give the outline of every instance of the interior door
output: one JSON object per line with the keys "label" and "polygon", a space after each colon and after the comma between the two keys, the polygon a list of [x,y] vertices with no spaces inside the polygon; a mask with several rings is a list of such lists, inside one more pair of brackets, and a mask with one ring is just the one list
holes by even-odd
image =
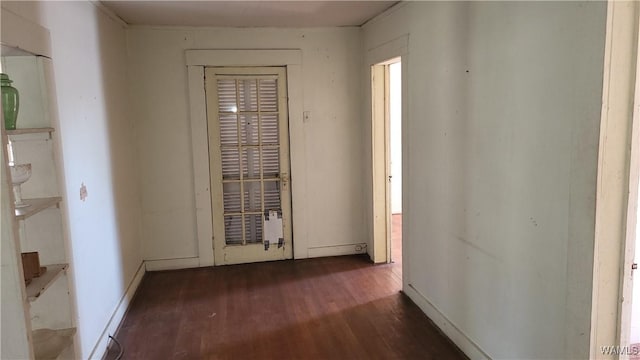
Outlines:
{"label": "interior door", "polygon": [[291,207],[289,176],[288,116],[287,111],[286,72],[284,67],[261,67],[239,68],[212,67],[205,70],[206,86],[213,224],[214,244],[214,263],[218,265],[278,260],[292,258]]}

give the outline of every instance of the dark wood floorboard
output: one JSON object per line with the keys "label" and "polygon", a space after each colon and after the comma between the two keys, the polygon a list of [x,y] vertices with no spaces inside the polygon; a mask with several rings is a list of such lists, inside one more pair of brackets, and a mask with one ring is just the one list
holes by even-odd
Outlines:
{"label": "dark wood floorboard", "polygon": [[[116,336],[125,349],[123,359],[465,359],[465,357],[400,290],[401,286],[397,273],[398,264],[371,265],[366,256],[337,257],[146,273]],[[114,359],[118,350],[113,346],[106,354],[105,359]]]}

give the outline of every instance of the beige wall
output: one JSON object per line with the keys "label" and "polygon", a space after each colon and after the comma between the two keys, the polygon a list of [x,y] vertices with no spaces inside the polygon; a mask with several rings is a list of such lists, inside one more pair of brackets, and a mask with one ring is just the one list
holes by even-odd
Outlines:
{"label": "beige wall", "polygon": [[[512,358],[588,358],[596,180],[606,9],[605,3],[482,3],[410,3],[402,5],[364,26],[364,48],[369,53],[403,35],[409,35],[406,75],[408,116],[403,124],[405,153],[404,185],[405,290],[463,350],[473,357]],[[369,102],[364,101],[364,139],[370,139]],[[362,150],[369,156],[371,147],[365,142]]]}
{"label": "beige wall", "polygon": [[[363,224],[362,167],[360,116],[360,87],[361,41],[359,28],[310,29],[236,29],[230,28],[192,29],[132,27],[128,32],[130,77],[133,102],[132,112],[137,128],[143,214],[143,252],[146,260],[190,258],[198,257],[188,94],[185,49],[302,49],[303,111],[311,111],[311,121],[304,123],[304,140],[292,143],[291,153],[304,154],[306,169],[292,169],[292,185],[302,181],[308,190],[305,199],[292,199],[304,202],[304,214],[294,212],[294,245],[306,243],[310,249],[365,242],[365,228]],[[295,221],[302,216],[306,218],[307,227],[297,231]]]}

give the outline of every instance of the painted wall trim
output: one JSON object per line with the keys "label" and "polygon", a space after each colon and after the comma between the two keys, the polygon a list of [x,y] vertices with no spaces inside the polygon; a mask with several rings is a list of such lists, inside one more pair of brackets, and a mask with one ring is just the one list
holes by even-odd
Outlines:
{"label": "painted wall trim", "polygon": [[[51,57],[51,44],[49,31],[45,28],[22,17],[7,9],[3,6],[0,13],[1,19],[1,43],[4,45],[24,50],[36,55]],[[24,35],[29,33],[29,37]]]}
{"label": "painted wall trim", "polygon": [[204,83],[204,66],[187,66],[190,115],[192,158],[192,166],[194,173],[194,185],[196,212],[196,227],[198,244],[199,266],[214,266],[212,215],[210,190],[209,156],[208,149],[208,135],[206,116],[206,99]]}
{"label": "painted wall trim", "polygon": [[101,359],[106,351],[109,343],[109,335],[115,334],[119,327],[131,303],[133,297],[140,284],[145,273],[145,263],[143,260],[139,266],[125,293],[118,304],[89,356],[90,359]]}
{"label": "painted wall trim", "polygon": [[97,0],[89,0],[95,7],[101,11],[110,18],[121,25],[124,29],[129,27],[128,23],[125,21],[113,11],[105,6],[104,6],[102,2]]}
{"label": "painted wall trim", "polygon": [[302,64],[302,52],[298,49],[274,50],[270,49],[258,50],[238,50],[219,49],[215,50],[186,50],[186,64],[189,66],[270,66]]}
{"label": "painted wall trim", "polygon": [[636,84],[637,46],[640,7],[637,2],[625,2],[609,1],[607,11],[606,39],[604,58],[604,70],[597,177],[592,301],[590,344],[590,358],[607,359],[617,359],[617,354],[604,355],[602,351],[603,346],[621,346],[619,323],[621,319],[622,275],[621,270],[624,263],[624,252],[627,223],[626,219],[629,191],[629,168],[634,99],[634,89]]}
{"label": "painted wall trim", "polygon": [[304,97],[302,64],[287,64],[287,90],[289,102],[289,133],[290,149],[304,149],[304,151],[290,151],[291,190],[292,212],[292,229],[293,253],[294,259],[308,258],[310,256],[308,250],[308,228],[307,219],[309,219],[306,197],[308,187],[307,178],[308,173],[307,168],[308,161],[306,135],[305,127],[303,121],[304,106],[303,105]]}
{"label": "painted wall trim", "polygon": [[[359,243],[355,244],[340,245],[332,246],[314,247],[308,249],[308,257],[311,258],[320,257],[337,256],[358,254],[362,254],[366,253],[367,244],[363,243]],[[361,247],[360,251],[356,250],[357,245]]]}
{"label": "painted wall trim", "polygon": [[370,66],[400,56],[408,54],[409,38],[408,33],[401,36],[375,47],[367,50],[366,61],[366,65]]}
{"label": "painted wall trim", "polygon": [[200,261],[198,257],[191,258],[164,259],[160,260],[146,260],[145,263],[146,271],[154,271],[169,270],[184,269],[200,267]]}
{"label": "painted wall trim", "polygon": [[384,13],[379,14],[368,20],[360,26],[363,27],[369,26],[378,22],[385,18],[394,14],[394,13],[402,8],[408,4],[408,2],[406,1],[399,1],[399,2],[395,4],[391,7],[383,12]]}
{"label": "painted wall trim", "polygon": [[489,355],[481,349],[479,345],[472,340],[452,322],[435,306],[429,301],[427,297],[422,294],[410,284],[402,290],[438,327],[450,340],[454,343],[471,359],[492,359]]}
{"label": "painted wall trim", "polygon": [[[290,152],[291,171],[292,220],[294,259],[308,258],[308,242],[305,201],[307,188],[307,172],[305,131],[303,121],[303,96],[302,51],[298,49],[282,50],[267,49],[263,50],[221,50],[185,50],[185,56],[187,64],[192,154],[194,174],[194,192],[196,207],[196,220],[199,254],[198,266],[211,266],[215,264],[213,245],[213,234],[209,160],[204,67],[209,66],[287,66],[287,88],[289,104],[289,124],[290,148],[305,149],[305,151]],[[193,267],[190,262],[184,267]]]}
{"label": "painted wall trim", "polygon": [[371,105],[371,136],[369,140],[371,144],[371,172],[372,192],[370,193],[372,206],[371,221],[371,229],[373,245],[368,251],[374,263],[383,263],[388,261],[389,233],[388,204],[387,180],[388,160],[387,133],[388,113],[387,100],[388,94],[388,82],[385,65],[372,65],[370,69]]}
{"label": "painted wall trim", "polygon": [[[630,345],[632,332],[632,314],[633,304],[637,302],[640,303],[640,299],[633,299],[634,283],[633,276],[640,276],[637,270],[633,271],[632,266],[636,252],[636,246],[640,245],[637,239],[638,201],[638,186],[640,178],[640,77],[637,70],[640,69],[640,56],[636,56],[636,71],[635,88],[632,123],[631,128],[631,143],[628,190],[628,198],[626,218],[626,229],[624,251],[621,270],[621,295],[622,301],[620,319],[618,327],[620,336],[619,344],[624,347]],[[638,30],[636,54],[640,54],[640,20],[637,25],[639,28]],[[637,263],[640,259],[635,259]]]}

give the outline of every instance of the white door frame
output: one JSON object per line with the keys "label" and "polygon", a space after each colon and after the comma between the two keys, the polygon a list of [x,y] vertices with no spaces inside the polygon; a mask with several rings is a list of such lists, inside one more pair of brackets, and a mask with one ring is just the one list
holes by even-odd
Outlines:
{"label": "white door frame", "polygon": [[389,66],[394,63],[401,62],[401,57],[395,57],[371,66],[371,88],[372,96],[371,119],[372,137],[371,141],[372,161],[373,213],[374,263],[392,262],[392,242],[391,184],[390,182],[391,170],[390,166],[391,158],[390,133],[390,77]]}
{"label": "white door frame", "polygon": [[387,67],[383,62],[371,66],[371,125],[372,133],[371,140],[372,194],[373,212],[372,217],[373,245],[373,259],[374,263],[390,262],[390,246],[389,202],[389,188],[387,178],[389,174],[389,141],[388,136],[389,122],[388,99],[388,86]]}
{"label": "white door frame", "polygon": [[[305,149],[305,137],[303,123],[302,53],[299,49],[278,50],[264,49],[262,50],[189,50],[185,52],[188,77],[188,90],[189,98],[194,186],[194,192],[196,208],[196,225],[199,255],[198,266],[211,266],[215,264],[213,248],[213,234],[208,143],[204,68],[210,66],[227,66],[231,67],[254,66],[283,66],[287,68],[290,149]],[[290,155],[291,165],[291,185],[293,222],[294,254],[295,259],[308,257],[308,238],[306,232],[307,213],[304,206],[307,189],[305,151],[292,151]]]}
{"label": "white door frame", "polygon": [[599,147],[596,198],[595,228],[590,346],[590,358],[605,359],[619,359],[617,354],[603,354],[603,347],[628,346],[628,337],[623,339],[622,327],[628,326],[628,315],[623,311],[626,273],[631,270],[626,268],[628,261],[625,251],[629,234],[628,217],[633,215],[629,211],[636,199],[630,199],[630,184],[637,180],[638,163],[631,163],[631,137],[634,130],[637,137],[637,128],[632,131],[634,107],[637,111],[638,102],[634,104],[634,88],[637,88],[636,73],[638,62],[638,38],[640,3],[608,1],[603,84],[603,97]]}
{"label": "white door frame", "polygon": [[[371,138],[367,143],[371,149],[370,170],[371,192],[367,196],[371,205],[371,211],[368,215],[369,233],[372,239],[369,254],[374,263],[384,263],[390,260],[389,253],[390,245],[388,241],[390,234],[389,218],[388,187],[388,160],[386,135],[388,126],[384,118],[375,118],[373,106],[384,106],[384,94],[376,93],[371,83],[377,65],[395,59],[401,59],[402,93],[402,175],[403,189],[408,178],[407,160],[409,156],[407,139],[408,103],[409,96],[405,96],[408,85],[408,35],[404,35],[378,47],[368,50],[365,59],[365,66],[367,70],[367,85],[371,96],[370,113],[367,120],[371,125]],[[404,212],[409,206],[410,201],[403,190],[402,206]],[[403,281],[407,278],[408,262],[403,260]],[[409,251],[409,241],[403,241],[403,255]],[[403,217],[403,235],[407,226],[407,221]],[[386,112],[383,107],[382,112]],[[381,168],[380,164],[385,164]],[[378,98],[377,102],[374,97]]]}
{"label": "white door frame", "polygon": [[[632,314],[633,293],[634,277],[640,276],[640,272],[631,270],[635,255],[635,248],[637,245],[636,223],[638,218],[638,188],[640,177],[640,59],[640,20],[636,23],[638,37],[635,52],[636,59],[635,70],[636,74],[635,81],[635,89],[630,141],[628,199],[626,217],[626,231],[621,271],[620,275],[622,279],[621,300],[619,328],[620,345],[623,347],[630,345],[630,333]],[[636,263],[640,259],[635,259]],[[635,301],[640,301],[640,299],[635,299]],[[636,8],[638,12],[640,9]]]}
{"label": "white door frame", "polygon": [[[629,173],[628,198],[626,218],[626,231],[621,271],[620,275],[622,279],[621,299],[619,329],[620,345],[625,347],[630,345],[630,335],[632,315],[632,306],[634,301],[640,301],[640,299],[633,299],[634,276],[636,277],[640,276],[640,270],[633,271],[632,266],[634,262],[638,262],[640,259],[635,259],[635,247],[638,246],[636,230],[636,225],[638,218],[638,189],[640,174],[640,76],[638,76],[638,70],[640,70],[640,56],[637,56],[635,94],[633,116],[633,123],[631,129],[631,145]],[[640,285],[636,280],[636,286]]]}

